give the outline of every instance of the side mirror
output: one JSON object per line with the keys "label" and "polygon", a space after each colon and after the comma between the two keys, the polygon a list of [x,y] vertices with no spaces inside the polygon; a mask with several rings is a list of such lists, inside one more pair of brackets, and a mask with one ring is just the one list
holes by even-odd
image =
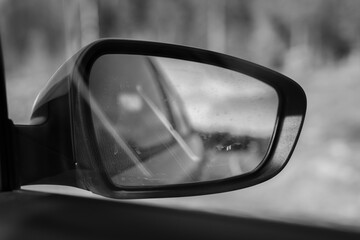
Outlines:
{"label": "side mirror", "polygon": [[[111,39],[97,41],[84,48],[59,69],[47,86],[40,94],[34,106],[33,121],[41,125],[17,127],[20,147],[25,145],[24,136],[41,141],[59,155],[67,153],[65,157],[56,157],[57,167],[46,163],[45,155],[37,156],[37,151],[26,148],[27,157],[41,159],[42,170],[31,170],[23,164],[19,167],[21,184],[43,183],[67,184],[90,190],[100,195],[118,198],[140,198],[196,195],[228,191],[251,186],[265,181],[280,172],[290,157],[300,133],[306,109],[306,97],[300,86],[290,79],[276,72],[246,61],[214,52],[182,46],[150,42]],[[49,135],[66,130],[60,137],[49,141]],[[60,117],[54,118],[52,113],[60,109],[64,114]],[[20,162],[24,162],[26,157],[20,154]],[[44,147],[43,153],[50,150]],[[39,165],[40,161],[32,164]]]}

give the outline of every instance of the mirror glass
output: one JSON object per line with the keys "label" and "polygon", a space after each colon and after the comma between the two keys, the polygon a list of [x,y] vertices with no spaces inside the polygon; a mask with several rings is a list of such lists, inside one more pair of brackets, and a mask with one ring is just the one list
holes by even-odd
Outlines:
{"label": "mirror glass", "polygon": [[275,127],[279,101],[276,91],[270,86],[258,80],[231,70],[200,63],[175,59],[134,55],[109,54],[100,56],[94,63],[89,76],[90,104],[96,140],[106,174],[116,187],[137,187],[192,183],[225,179],[250,172],[260,165],[268,150]]}

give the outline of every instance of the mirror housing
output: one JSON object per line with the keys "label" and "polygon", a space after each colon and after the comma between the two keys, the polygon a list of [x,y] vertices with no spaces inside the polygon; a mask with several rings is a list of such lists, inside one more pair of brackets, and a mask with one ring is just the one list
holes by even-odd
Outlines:
{"label": "mirror housing", "polygon": [[[86,189],[100,195],[116,198],[144,198],[188,196],[224,192],[248,187],[266,181],[280,172],[285,166],[291,156],[300,134],[306,112],[306,96],[301,87],[294,81],[274,71],[247,61],[226,55],[205,50],[188,47],[162,43],[114,39],[98,40],[83,48],[63,65],[54,75],[44,89],[39,95],[34,105],[32,119],[33,126],[17,126],[18,144],[24,151],[20,151],[18,158],[20,163],[19,170],[20,184],[49,183],[70,185]],[[259,165],[251,171],[235,176],[209,181],[201,181],[182,184],[159,185],[117,186],[109,177],[104,166],[104,161],[96,137],[92,115],[93,98],[89,90],[89,77],[94,61],[107,54],[136,55],[153,57],[168,58],[204,64],[240,73],[258,80],[270,86],[276,91],[278,99],[278,106],[275,124],[271,139],[264,157]],[[227,145],[235,149],[240,149],[226,134],[218,133],[218,136],[212,136],[210,143],[217,137],[230,141]],[[23,147],[33,140],[41,143],[37,150]],[[49,152],[52,153],[52,163],[48,163]],[[42,170],[34,169],[41,163]],[[54,134],[59,137],[54,138],[48,137]],[[33,162],[28,159],[41,159]]]}

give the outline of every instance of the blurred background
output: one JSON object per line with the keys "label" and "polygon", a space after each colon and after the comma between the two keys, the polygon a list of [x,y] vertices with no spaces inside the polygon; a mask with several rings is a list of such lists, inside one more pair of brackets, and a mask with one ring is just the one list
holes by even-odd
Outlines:
{"label": "blurred background", "polygon": [[286,168],[274,179],[254,187],[228,193],[197,197],[145,200],[149,203],[199,209],[235,215],[290,221],[315,225],[340,225],[346,227],[360,226],[360,109],[360,1],[354,0],[148,0],[73,0],[27,0],[0,0],[1,35],[4,51],[10,117],[16,123],[29,123],[32,104],[37,94],[51,76],[62,63],[84,45],[98,38],[111,37],[157,41],[188,45],[226,53],[270,67],[294,79],[305,89],[308,99],[308,112],[302,135],[292,158]]}

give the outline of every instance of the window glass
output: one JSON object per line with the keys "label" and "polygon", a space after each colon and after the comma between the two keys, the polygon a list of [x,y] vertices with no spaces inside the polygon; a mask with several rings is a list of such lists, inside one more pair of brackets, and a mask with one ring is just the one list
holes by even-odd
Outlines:
{"label": "window glass", "polygon": [[[286,168],[277,176],[269,181],[247,189],[221,194],[188,198],[145,200],[149,203],[194,208],[234,215],[285,220],[310,224],[337,224],[360,227],[360,147],[360,112],[358,107],[360,100],[360,43],[360,1],[348,0],[287,0],[141,0],[26,0],[2,0],[0,4],[1,33],[6,71],[10,118],[16,123],[28,123],[32,106],[37,94],[60,65],[81,47],[98,38],[111,37],[149,40],[183,44],[222,52],[252,61],[277,70],[289,76],[301,84],[308,96],[308,111],[303,131],[296,149]],[[118,101],[131,101],[133,108],[137,107],[135,98],[130,95]]]}

